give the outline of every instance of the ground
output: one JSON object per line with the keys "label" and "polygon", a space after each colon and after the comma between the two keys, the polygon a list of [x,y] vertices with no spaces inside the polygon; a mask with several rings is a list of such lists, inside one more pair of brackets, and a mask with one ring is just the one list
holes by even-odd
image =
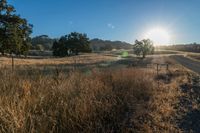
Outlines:
{"label": "ground", "polygon": [[[159,51],[155,55],[151,55],[144,59],[137,58],[130,51],[128,56],[123,57],[123,51],[115,51],[111,52],[107,52],[88,54],[84,54],[77,56],[62,58],[36,59],[14,59],[14,70],[11,72],[11,58],[0,57],[1,69],[1,76],[0,119],[1,131],[26,132],[48,131],[61,132],[61,131],[76,132],[147,132],[200,132],[199,127],[200,112],[199,108],[200,104],[200,83],[200,79],[198,75],[199,69],[199,62],[186,54],[181,52],[167,51],[163,52]],[[157,69],[157,64],[169,64],[168,68],[164,65],[159,65]]]}

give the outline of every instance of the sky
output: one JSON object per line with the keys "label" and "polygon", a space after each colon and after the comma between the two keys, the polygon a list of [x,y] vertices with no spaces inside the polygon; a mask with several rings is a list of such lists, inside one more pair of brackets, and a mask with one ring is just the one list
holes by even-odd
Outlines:
{"label": "sky", "polygon": [[89,38],[98,38],[108,40],[119,40],[128,42],[133,43],[137,39],[142,39],[147,32],[155,27],[161,27],[167,31],[170,37],[170,43],[173,44],[200,42],[200,0],[8,0],[8,3],[13,5],[16,9],[18,14],[22,17],[27,19],[29,23],[33,24],[33,31],[32,36],[43,35],[48,35],[56,38],[74,31],[83,33],[87,34]]}

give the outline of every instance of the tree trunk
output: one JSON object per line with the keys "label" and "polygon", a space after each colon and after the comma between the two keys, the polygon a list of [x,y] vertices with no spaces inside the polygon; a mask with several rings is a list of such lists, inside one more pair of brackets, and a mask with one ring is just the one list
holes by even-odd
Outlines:
{"label": "tree trunk", "polygon": [[144,59],[146,56],[146,54],[143,54],[142,58]]}

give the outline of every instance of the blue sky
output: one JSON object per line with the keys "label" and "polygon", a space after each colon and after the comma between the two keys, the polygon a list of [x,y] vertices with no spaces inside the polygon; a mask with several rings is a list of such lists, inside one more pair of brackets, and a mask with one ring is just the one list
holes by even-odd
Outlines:
{"label": "blue sky", "polygon": [[126,41],[132,43],[137,39],[139,39],[150,29],[157,26],[162,27],[168,31],[171,37],[170,43],[181,43],[200,42],[200,0],[8,0],[9,3],[13,5],[16,9],[18,14],[27,19],[30,23],[34,25],[33,32],[32,36],[46,34],[52,37],[59,37],[74,31],[87,33],[90,38],[97,38],[113,40],[117,40]]}

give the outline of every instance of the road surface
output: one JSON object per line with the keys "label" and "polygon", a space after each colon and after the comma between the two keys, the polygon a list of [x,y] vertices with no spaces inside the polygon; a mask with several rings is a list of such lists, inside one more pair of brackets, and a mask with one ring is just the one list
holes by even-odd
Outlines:
{"label": "road surface", "polygon": [[170,56],[182,65],[187,68],[195,72],[200,74],[200,62],[192,60],[192,59],[179,55],[173,55],[175,56]]}

